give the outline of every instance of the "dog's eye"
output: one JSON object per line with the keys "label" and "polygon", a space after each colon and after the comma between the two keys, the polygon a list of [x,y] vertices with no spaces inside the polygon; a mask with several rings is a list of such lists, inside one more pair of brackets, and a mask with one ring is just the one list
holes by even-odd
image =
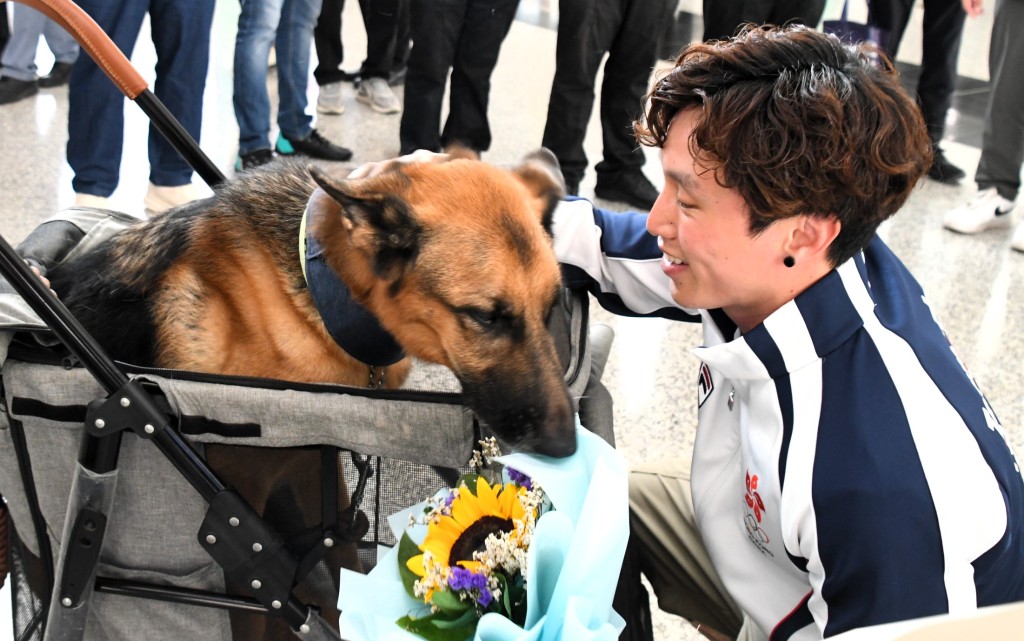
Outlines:
{"label": "dog's eye", "polygon": [[472,308],[465,311],[466,315],[475,322],[485,327],[493,325],[498,319],[499,315],[496,311],[491,309]]}

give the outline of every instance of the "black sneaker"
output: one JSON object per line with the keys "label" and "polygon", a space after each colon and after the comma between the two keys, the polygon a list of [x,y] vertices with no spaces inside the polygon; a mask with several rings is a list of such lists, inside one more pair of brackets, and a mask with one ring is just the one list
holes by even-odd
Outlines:
{"label": "black sneaker", "polygon": [[323,160],[336,161],[346,161],[352,158],[353,152],[349,149],[334,144],[322,136],[317,130],[313,129],[309,135],[303,139],[290,140],[283,135],[279,135],[276,146],[277,153],[281,155],[292,155],[296,154]]}
{"label": "black sneaker", "polygon": [[38,82],[38,86],[44,88],[52,88],[61,86],[67,84],[73,68],[73,63],[59,62],[55,62],[52,68],[48,75],[39,78]]}
{"label": "black sneaker", "polygon": [[267,164],[273,160],[273,152],[269,149],[264,148],[255,150],[244,154],[240,154],[235,166],[236,171],[243,171],[255,168]]}
{"label": "black sneaker", "polygon": [[0,77],[0,105],[13,103],[38,93],[38,85],[37,81],[23,81],[8,77]]}
{"label": "black sneaker", "polygon": [[660,193],[639,169],[635,169],[613,174],[605,173],[598,174],[595,190],[595,195],[602,199],[625,203],[648,212],[652,208]]}
{"label": "black sneaker", "polygon": [[950,162],[944,155],[943,151],[936,146],[933,151],[933,161],[931,166],[928,171],[928,176],[934,180],[946,184],[954,185],[959,183],[966,175],[964,171]]}

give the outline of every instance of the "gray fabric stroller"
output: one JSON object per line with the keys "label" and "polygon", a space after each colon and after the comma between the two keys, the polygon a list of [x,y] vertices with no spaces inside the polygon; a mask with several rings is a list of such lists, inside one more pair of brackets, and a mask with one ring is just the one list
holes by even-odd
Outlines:
{"label": "gray fabric stroller", "polygon": [[[419,363],[401,390],[379,390],[249,379],[117,365],[129,378],[116,394],[108,395],[91,370],[82,367],[20,295],[0,293],[0,347],[4,411],[0,416],[0,487],[9,511],[8,558],[15,603],[15,639],[246,639],[291,637],[290,628],[303,638],[336,638],[337,567],[373,568],[378,544],[394,545],[385,517],[456,481],[486,429],[462,403],[458,382],[442,367]],[[612,441],[610,398],[598,381],[612,336],[605,326],[587,327],[587,293],[566,290],[549,326],[559,345],[566,381],[588,427]],[[22,255],[49,260],[69,257],[122,228],[127,217],[101,210],[72,209],[43,224],[19,248]],[[38,239],[70,226],[83,238],[67,256],[39,257]],[[134,408],[148,404],[171,424],[163,430]],[[174,432],[171,444],[155,442]]]}
{"label": "gray fabric stroller", "polygon": [[[15,640],[132,639],[336,639],[338,567],[373,568],[378,544],[394,545],[385,517],[455,482],[486,429],[464,404],[457,380],[444,368],[418,364],[402,390],[378,390],[209,375],[115,363],[27,268],[23,256],[47,266],[71,257],[121,229],[130,219],[114,212],[74,208],[41,225],[16,251],[0,236],[0,270],[8,286],[0,295],[0,580],[10,580],[14,602],[13,631]],[[599,381],[612,336],[608,327],[588,327],[587,293],[566,289],[548,325],[559,347],[567,385],[585,426],[612,441],[611,400]],[[15,0],[35,7],[64,26],[211,186],[225,178],[146,87],[146,83],[97,25],[69,0]],[[73,237],[76,243],[49,242],[54,237]]]}

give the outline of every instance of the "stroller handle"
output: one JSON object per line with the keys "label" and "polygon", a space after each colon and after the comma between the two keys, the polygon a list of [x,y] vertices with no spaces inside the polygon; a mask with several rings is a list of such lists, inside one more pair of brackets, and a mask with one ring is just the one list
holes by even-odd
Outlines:
{"label": "stroller handle", "polygon": [[81,8],[69,0],[12,0],[40,11],[62,26],[89,54],[97,64],[105,72],[124,95],[134,101],[148,86],[146,81],[131,64],[127,58],[90,16]]}
{"label": "stroller handle", "polygon": [[132,65],[125,55],[91,17],[80,7],[71,0],[11,0],[38,10],[58,23],[73,37],[125,96],[138,104],[147,115],[154,126],[211,188],[225,181],[224,175],[201,149],[198,144],[148,88],[147,82]]}

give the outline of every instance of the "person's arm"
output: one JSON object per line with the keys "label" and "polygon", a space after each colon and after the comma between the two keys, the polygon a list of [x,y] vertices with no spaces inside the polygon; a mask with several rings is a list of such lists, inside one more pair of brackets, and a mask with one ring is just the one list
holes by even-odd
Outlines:
{"label": "person's arm", "polygon": [[982,14],[983,10],[983,0],[962,0],[963,7],[969,16],[976,17]]}
{"label": "person's arm", "polygon": [[611,212],[599,209],[586,200],[574,199],[561,202],[555,211],[553,229],[556,256],[563,267],[563,279],[568,286],[588,289],[602,306],[615,314],[635,316],[659,316],[677,320],[699,321],[697,310],[685,310],[672,300],[668,279],[660,268],[662,255],[655,238],[646,231],[647,214]]}

